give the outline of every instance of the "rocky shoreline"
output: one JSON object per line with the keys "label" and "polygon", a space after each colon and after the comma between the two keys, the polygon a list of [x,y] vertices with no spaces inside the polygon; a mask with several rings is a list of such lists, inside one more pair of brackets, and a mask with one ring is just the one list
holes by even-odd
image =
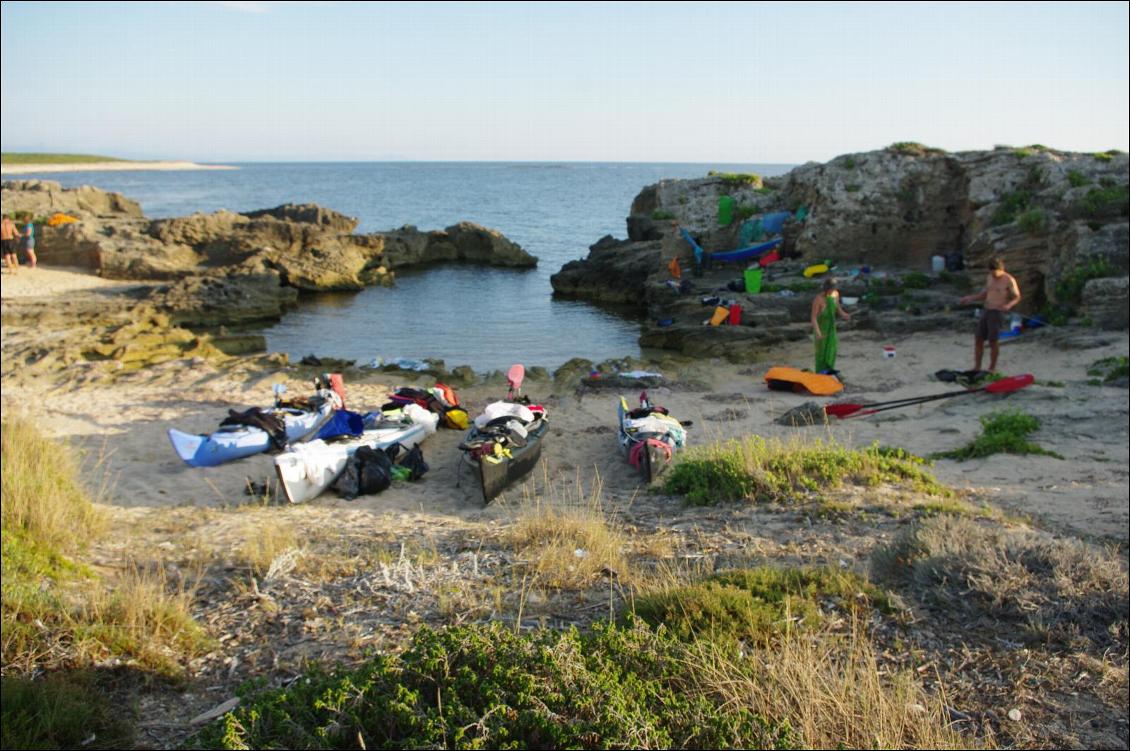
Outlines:
{"label": "rocky shoreline", "polygon": [[[878,151],[840,156],[825,164],[809,163],[775,179],[748,175],[715,175],[696,180],[666,180],[644,188],[633,202],[627,221],[628,239],[600,238],[585,259],[567,263],[552,279],[555,294],[584,300],[633,304],[646,311],[651,322],[642,332],[641,345],[745,360],[766,344],[805,336],[810,301],[817,284],[799,274],[808,265],[826,261],[841,278],[843,296],[861,298],[871,314],[860,324],[900,332],[958,325],[971,313],[952,310],[965,289],[979,287],[989,258],[1000,254],[1025,293],[1018,312],[1031,315],[1054,308],[1105,329],[1126,329],[1130,234],[1130,157],[1121,153],[1066,153],[1038,146],[952,154],[903,142]],[[669,265],[676,258],[684,271],[696,268],[693,252],[679,230],[687,230],[708,253],[748,246],[742,235],[757,218],[784,212],[791,214],[780,230],[782,262],[767,267],[764,280],[769,294],[746,295],[741,279],[744,263],[716,267],[685,279],[681,293],[672,289]],[[729,298],[743,307],[740,326],[702,327],[712,308],[702,309],[701,298]],[[933,273],[931,258],[960,253],[965,269],[956,273]],[[719,220],[719,201],[729,198],[735,217],[723,227]],[[882,273],[859,274],[863,268]]]}
{"label": "rocky shoreline", "polygon": [[[988,258],[1000,254],[1025,293],[1018,312],[1031,316],[1040,313],[1112,330],[1127,329],[1130,258],[1130,157],[1122,153],[1080,154],[1035,147],[949,154],[910,143],[804,165],[781,177],[764,179],[754,175],[715,175],[693,180],[665,180],[640,190],[626,220],[628,239],[600,238],[584,259],[566,263],[551,279],[555,296],[629,306],[646,315],[639,341],[644,348],[748,363],[770,346],[807,337],[809,306],[819,281],[801,275],[807,265],[826,261],[840,279],[843,297],[856,300],[853,326],[891,334],[967,327],[971,311],[957,309],[956,300],[981,283]],[[357,235],[358,220],[313,204],[292,204],[243,213],[223,211],[169,219],[147,220],[135,200],[87,186],[67,190],[52,181],[20,180],[3,182],[3,211],[41,219],[37,250],[41,264],[85,268],[104,278],[137,282],[120,294],[80,294],[49,306],[30,300],[4,300],[4,322],[43,325],[64,320],[86,326],[152,320],[157,350],[168,352],[169,337],[197,352],[196,336],[172,331],[184,327],[213,334],[212,342],[233,355],[264,350],[262,337],[233,335],[228,331],[279,319],[300,293],[355,290],[394,283],[396,270],[446,263],[532,268],[538,260],[497,231],[467,222],[428,232],[412,227]],[[765,268],[760,294],[748,294],[741,278],[747,261],[698,269],[685,230],[710,254],[748,245],[750,224],[770,215],[787,216],[779,228],[781,260]],[[733,325],[703,326],[719,303],[741,306]],[[962,256],[963,271],[934,273],[932,256]],[[724,226],[719,220],[719,201],[730,201],[733,217]],[[675,260],[686,273],[676,285],[668,266]]]}

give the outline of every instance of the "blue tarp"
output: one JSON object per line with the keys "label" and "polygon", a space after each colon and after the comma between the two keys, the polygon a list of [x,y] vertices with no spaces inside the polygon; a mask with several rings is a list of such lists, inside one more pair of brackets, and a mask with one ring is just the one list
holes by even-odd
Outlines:
{"label": "blue tarp", "polygon": [[785,221],[793,216],[791,212],[785,211],[767,214],[761,217],[761,226],[766,235],[771,236],[780,234]]}
{"label": "blue tarp", "polygon": [[321,428],[316,435],[316,439],[325,439],[345,435],[357,436],[362,434],[364,427],[363,415],[347,410],[336,410],[330,419]]}

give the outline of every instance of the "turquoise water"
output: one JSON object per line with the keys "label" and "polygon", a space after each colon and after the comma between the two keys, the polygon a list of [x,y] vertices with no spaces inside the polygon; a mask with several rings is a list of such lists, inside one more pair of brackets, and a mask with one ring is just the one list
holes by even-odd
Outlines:
{"label": "turquoise water", "polygon": [[358,232],[380,231],[410,224],[424,230],[439,229],[467,220],[498,230],[540,259],[537,269],[524,271],[454,266],[399,272],[395,288],[371,288],[358,293],[308,295],[278,323],[262,329],[271,350],[287,352],[293,360],[311,354],[369,361],[375,357],[440,357],[450,365],[467,364],[478,370],[503,369],[515,362],[554,368],[574,356],[598,360],[638,354],[638,321],[629,315],[581,302],[553,299],[549,278],[566,262],[586,256],[589,246],[605,235],[626,238],[625,220],[633,199],[643,187],[663,179],[704,177],[709,170],[780,175],[792,165],[613,163],[396,163],[250,163],[232,171],[59,173],[35,176],[72,186],[88,184],[138,200],[148,217],[159,218],[225,209],[242,212],[289,203],[315,203],[359,219]]}

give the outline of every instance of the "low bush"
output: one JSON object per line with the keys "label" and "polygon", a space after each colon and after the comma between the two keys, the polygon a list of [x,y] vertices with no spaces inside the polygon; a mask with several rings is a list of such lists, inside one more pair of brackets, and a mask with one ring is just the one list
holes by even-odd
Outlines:
{"label": "low bush", "polygon": [[622,627],[598,624],[591,633],[542,631],[519,636],[497,623],[418,631],[407,650],[396,656],[377,656],[355,670],[313,671],[289,687],[249,696],[243,704],[189,743],[201,748],[501,748],[790,748],[795,743],[786,724],[770,724],[744,707],[725,703],[701,681],[681,642],[639,624]]}
{"label": "low bush", "polygon": [[708,176],[719,178],[725,185],[733,187],[746,186],[746,185],[758,188],[762,187],[763,182],[763,178],[759,175],[755,173],[723,173],[712,170],[708,172]]}
{"label": "low bush", "polygon": [[743,439],[704,447],[695,447],[683,452],[678,463],[668,471],[664,487],[667,492],[683,495],[691,505],[706,505],[737,500],[786,502],[800,493],[831,490],[847,483],[872,486],[888,483],[908,485],[918,491],[933,495],[946,496],[952,492],[939,484],[929,471],[925,460],[898,449],[887,449],[876,445],[862,450],[850,449],[832,442],[816,441],[812,442],[768,440],[759,436],[750,436]]}
{"label": "low bush", "polygon": [[1088,367],[1087,374],[1093,378],[1099,379],[1102,383],[1109,383],[1130,375],[1130,358],[1122,356],[1104,358],[1096,361]]}
{"label": "low bush", "polygon": [[1033,640],[1052,642],[1073,649],[1083,649],[1097,655],[1107,651],[1125,655],[1127,644],[1127,571],[1117,552],[1069,538],[1061,539],[1028,528],[1011,529],[951,515],[921,520],[890,544],[875,551],[874,570],[888,580],[912,586],[927,601],[966,621],[986,616],[1013,632],[1017,626]]}
{"label": "low bush", "polygon": [[1130,216],[1130,189],[1126,184],[1092,188],[1079,200],[1077,207],[1080,215],[1089,219],[1110,219]]}
{"label": "low bush", "polygon": [[1039,419],[1018,410],[1010,410],[992,413],[981,417],[982,433],[969,444],[961,448],[936,454],[933,458],[944,458],[960,460],[986,457],[997,453],[1046,455],[1062,459],[1061,455],[1043,448],[1028,439],[1029,435],[1039,429]]}
{"label": "low bush", "polygon": [[815,626],[822,621],[822,605],[831,601],[838,607],[849,610],[860,604],[889,609],[889,601],[885,594],[854,574],[827,568],[807,569],[760,568],[733,570],[712,575],[699,582],[665,587],[638,595],[634,601],[634,615],[655,626],[662,624],[676,636],[686,641],[704,638],[719,644],[763,645],[774,636],[795,629]]}
{"label": "low bush", "polygon": [[1046,234],[1048,230],[1050,222],[1047,212],[1039,208],[1032,208],[1019,215],[1016,221],[1019,228],[1026,233],[1033,236],[1038,236]]}

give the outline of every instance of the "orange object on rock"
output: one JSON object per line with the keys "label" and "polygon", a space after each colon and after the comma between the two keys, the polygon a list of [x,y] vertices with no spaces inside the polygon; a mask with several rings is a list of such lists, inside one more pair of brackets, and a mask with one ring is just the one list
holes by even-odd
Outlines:
{"label": "orange object on rock", "polygon": [[677,257],[672,259],[668,265],[668,268],[673,277],[677,280],[681,280],[681,269]]}

